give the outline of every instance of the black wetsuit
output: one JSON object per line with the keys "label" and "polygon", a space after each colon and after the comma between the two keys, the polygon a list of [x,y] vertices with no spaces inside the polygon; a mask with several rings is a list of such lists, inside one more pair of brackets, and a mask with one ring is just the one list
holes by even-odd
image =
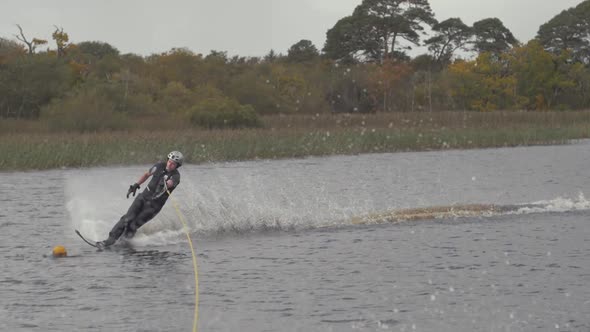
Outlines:
{"label": "black wetsuit", "polygon": [[132,238],[137,230],[159,213],[167,200],[169,195],[166,190],[165,183],[168,179],[173,181],[173,186],[167,189],[170,193],[177,187],[180,182],[180,174],[176,169],[169,172],[166,171],[166,162],[160,162],[151,167],[148,172],[152,177],[149,183],[144,191],[137,195],[127,212],[116,224],[109,233],[109,238],[102,243],[106,246],[112,245],[122,234],[127,238]]}

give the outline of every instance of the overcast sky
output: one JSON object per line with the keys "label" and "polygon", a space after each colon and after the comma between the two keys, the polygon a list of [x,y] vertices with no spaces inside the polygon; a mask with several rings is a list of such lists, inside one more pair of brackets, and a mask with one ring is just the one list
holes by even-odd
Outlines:
{"label": "overcast sky", "polygon": [[[21,24],[27,38],[41,38],[50,41],[54,26],[62,27],[68,33],[71,42],[92,41],[101,41],[109,43],[124,53],[133,53],[145,55],[167,51],[175,47],[185,47],[197,53],[208,54],[210,50],[227,51],[229,55],[262,56],[271,49],[284,54],[290,46],[302,39],[310,39],[320,50],[324,45],[326,33],[339,19],[352,14],[354,9],[363,0],[172,0],[164,1],[142,0],[20,0],[16,1],[4,1],[0,7],[0,37],[13,39],[18,30],[14,24]],[[440,21],[457,16],[470,25],[483,18],[498,17],[522,43],[534,38],[539,27],[561,11],[579,4],[581,0],[429,0],[435,16]]]}

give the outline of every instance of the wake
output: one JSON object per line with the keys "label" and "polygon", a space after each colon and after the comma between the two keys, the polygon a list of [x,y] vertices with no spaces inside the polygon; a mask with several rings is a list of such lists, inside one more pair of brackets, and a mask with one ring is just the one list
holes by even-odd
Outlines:
{"label": "wake", "polygon": [[[246,186],[239,191],[233,182],[223,186],[221,182],[216,186],[197,186],[186,180],[181,187],[173,194],[187,223],[190,234],[197,237],[238,236],[279,232],[286,232],[344,227],[353,227],[357,225],[449,220],[471,218],[485,219],[494,216],[515,214],[554,213],[589,210],[590,203],[581,192],[576,198],[558,197],[549,200],[502,205],[496,204],[462,202],[446,205],[429,205],[410,207],[399,207],[399,202],[392,202],[391,209],[385,204],[378,204],[371,200],[371,195],[364,195],[361,200],[354,193],[341,197],[329,192],[302,190],[289,190],[285,187],[262,188]],[[95,177],[74,173],[67,181],[65,203],[70,216],[71,227],[66,232],[75,236],[72,229],[77,229],[91,240],[104,240],[112,227],[127,210],[132,200],[122,198],[129,176],[109,169],[93,170]],[[140,229],[132,242],[138,246],[165,245],[186,242],[182,223],[169,201],[158,216]],[[110,176],[109,185],[94,185],[94,179],[103,177]]]}
{"label": "wake", "polygon": [[481,217],[483,218],[504,215],[521,215],[525,214],[560,213],[575,211],[590,210],[590,203],[581,192],[576,199],[571,199],[559,197],[552,200],[510,205],[482,204],[457,204],[446,206],[439,206],[419,208],[402,209],[370,214],[351,218],[350,223],[355,225],[364,224],[393,223],[398,223],[410,221],[421,221],[447,219],[455,219],[473,217]]}

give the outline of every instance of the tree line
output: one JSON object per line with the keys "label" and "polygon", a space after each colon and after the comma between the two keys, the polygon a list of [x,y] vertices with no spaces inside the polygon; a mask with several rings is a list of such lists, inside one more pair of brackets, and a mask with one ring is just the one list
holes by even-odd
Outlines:
{"label": "tree line", "polygon": [[[271,51],[263,57],[230,56],[224,51],[211,51],[208,55],[196,54],[187,48],[175,48],[163,53],[146,56],[123,54],[110,44],[100,41],[69,42],[69,34],[56,25],[51,41],[27,37],[24,27],[17,25],[16,39],[0,38],[0,118],[41,119],[64,129],[94,130],[102,128],[123,128],[128,121],[140,116],[181,117],[195,125],[209,128],[226,127],[255,127],[260,125],[259,116],[270,114],[462,110],[482,111],[505,110],[525,110],[529,111],[585,109],[590,105],[590,0],[563,11],[539,27],[537,37],[525,43],[519,42],[498,18],[485,18],[468,27],[459,17],[437,21],[427,0],[363,0],[351,15],[341,19],[327,31],[325,44],[320,51],[309,39],[293,44],[285,55]],[[426,46],[429,52],[412,58],[407,53],[415,46]]]}

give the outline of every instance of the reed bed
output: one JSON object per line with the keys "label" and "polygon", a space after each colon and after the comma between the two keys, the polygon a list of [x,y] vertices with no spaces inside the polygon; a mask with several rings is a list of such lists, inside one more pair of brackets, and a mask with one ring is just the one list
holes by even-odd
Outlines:
{"label": "reed bed", "polygon": [[276,116],[263,118],[266,128],[258,129],[226,130],[205,130],[182,126],[175,131],[165,126],[157,129],[133,128],[126,131],[87,133],[57,133],[42,129],[42,124],[27,122],[12,121],[11,130],[2,130],[7,122],[0,123],[0,170],[4,171],[139,164],[151,163],[165,158],[165,154],[171,150],[180,150],[186,155],[188,163],[199,163],[261,159],[292,158],[309,156],[451,149],[462,149],[547,144],[564,144],[573,139],[590,138],[590,112],[552,112],[540,113],[506,112],[486,113],[438,112],[434,113],[399,113],[364,115],[318,115]]}
{"label": "reed bed", "polygon": [[559,127],[582,123],[590,124],[590,111],[552,112],[526,112],[522,111],[473,112],[446,111],[448,112],[407,112],[364,114],[320,114],[272,116],[263,118],[265,125],[272,128],[344,128],[359,127],[382,128],[475,128],[510,128],[520,126]]}

